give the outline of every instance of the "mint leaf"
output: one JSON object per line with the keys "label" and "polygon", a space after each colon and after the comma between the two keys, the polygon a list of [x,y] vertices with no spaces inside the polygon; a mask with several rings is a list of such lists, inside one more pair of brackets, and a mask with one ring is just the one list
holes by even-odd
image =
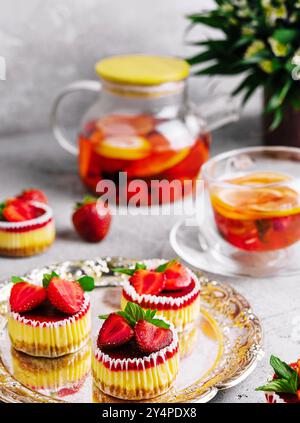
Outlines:
{"label": "mint leaf", "polygon": [[4,202],[2,203],[0,203],[0,220],[3,220],[4,219],[3,215],[3,211],[6,205],[6,203]]}
{"label": "mint leaf", "polygon": [[156,326],[161,328],[168,329],[170,328],[170,325],[164,321],[159,319],[152,319],[148,321],[150,322],[148,323],[150,323]]}
{"label": "mint leaf", "polygon": [[135,268],[135,270],[146,270],[147,268],[145,264],[140,263],[136,263]]}
{"label": "mint leaf", "polygon": [[116,313],[126,319],[132,328],[134,328],[134,327],[136,323],[135,319],[129,314],[127,312],[123,311],[120,311]]}
{"label": "mint leaf", "polygon": [[134,303],[130,302],[129,301],[126,305],[125,310],[126,313],[132,317],[135,321],[136,322],[145,318],[145,313],[142,308],[138,305]]}
{"label": "mint leaf", "polygon": [[135,269],[121,268],[113,268],[112,271],[116,273],[119,273],[128,275],[132,276],[135,272],[136,271]]}
{"label": "mint leaf", "polygon": [[84,291],[92,291],[94,288],[95,287],[94,278],[90,276],[82,276],[81,278],[77,280],[81,286]]}
{"label": "mint leaf", "polygon": [[266,384],[257,388],[256,387],[256,391],[265,391],[265,392],[269,391],[283,393],[288,393],[295,394],[297,390],[295,386],[295,380],[291,381],[289,381],[285,379],[275,379],[271,381],[270,381]]}
{"label": "mint leaf", "polygon": [[275,373],[278,377],[283,378],[287,380],[290,380],[297,372],[293,369],[286,363],[282,361],[277,357],[271,355],[270,359],[270,363],[273,368]]}
{"label": "mint leaf", "polygon": [[152,320],[155,315],[157,311],[156,309],[154,310],[149,309],[147,310],[146,311],[145,316],[145,320],[149,322]]}
{"label": "mint leaf", "polygon": [[11,279],[11,281],[14,285],[15,284],[22,282],[25,282],[23,279],[17,276],[13,276]]}
{"label": "mint leaf", "polygon": [[98,318],[104,320],[106,320],[109,316],[109,314],[105,314],[107,315],[99,315]]}
{"label": "mint leaf", "polygon": [[155,271],[158,272],[162,273],[163,272],[166,270],[168,266],[176,262],[176,261],[174,258],[173,260],[169,261],[165,263],[164,263],[156,268]]}
{"label": "mint leaf", "polygon": [[44,274],[43,277],[43,281],[42,281],[44,289],[45,288],[47,288],[52,278],[57,277],[59,277],[59,275],[55,272],[54,271],[50,274]]}

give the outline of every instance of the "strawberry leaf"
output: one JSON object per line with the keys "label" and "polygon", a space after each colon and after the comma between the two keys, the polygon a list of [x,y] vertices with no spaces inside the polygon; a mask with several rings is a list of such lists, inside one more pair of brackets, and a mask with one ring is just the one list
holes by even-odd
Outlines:
{"label": "strawberry leaf", "polygon": [[0,203],[0,220],[3,220],[4,218],[3,213],[4,207],[5,209],[6,203],[4,202],[2,203]]}
{"label": "strawberry leaf", "polygon": [[135,268],[135,270],[146,270],[147,268],[148,267],[144,264],[140,263],[136,263]]}
{"label": "strawberry leaf", "polygon": [[98,317],[99,319],[106,320],[109,316],[109,314],[104,314],[106,315],[99,315]]}
{"label": "strawberry leaf", "polygon": [[82,276],[81,278],[77,280],[81,286],[84,291],[92,291],[94,288],[95,287],[94,278],[90,276]]}
{"label": "strawberry leaf", "polygon": [[44,274],[43,277],[43,281],[42,281],[44,289],[45,288],[47,288],[52,278],[57,277],[59,277],[59,275],[55,272],[53,270],[51,274]]}
{"label": "strawberry leaf", "polygon": [[22,283],[20,282],[25,282],[23,279],[17,276],[13,276],[11,279],[11,281],[13,284]]}

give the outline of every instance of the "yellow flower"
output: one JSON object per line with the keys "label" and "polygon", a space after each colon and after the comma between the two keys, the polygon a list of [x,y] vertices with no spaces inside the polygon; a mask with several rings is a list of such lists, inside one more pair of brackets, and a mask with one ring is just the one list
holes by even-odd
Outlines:
{"label": "yellow flower", "polygon": [[248,26],[247,28],[246,26],[242,28],[242,35],[254,35],[255,31],[254,29]]}
{"label": "yellow flower", "polygon": [[271,23],[275,23],[277,19],[283,19],[287,18],[288,14],[287,9],[284,3],[284,2],[276,7],[272,5],[270,0],[262,0],[262,4],[266,16]]}
{"label": "yellow flower", "polygon": [[254,56],[259,52],[265,49],[265,44],[264,42],[260,40],[256,40],[248,47],[245,53],[245,59],[250,58]]}
{"label": "yellow flower", "polygon": [[288,46],[281,43],[275,39],[270,37],[268,40],[270,44],[272,50],[275,56],[279,57],[283,57],[287,55],[288,51]]}
{"label": "yellow flower", "polygon": [[264,72],[269,74],[273,72],[273,66],[271,61],[269,60],[265,60],[261,62],[260,61],[259,66]]}

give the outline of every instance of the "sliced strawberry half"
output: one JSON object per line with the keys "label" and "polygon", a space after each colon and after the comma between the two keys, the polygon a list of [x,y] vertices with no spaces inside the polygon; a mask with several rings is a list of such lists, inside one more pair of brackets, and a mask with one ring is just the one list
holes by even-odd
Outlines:
{"label": "sliced strawberry half", "polygon": [[145,320],[140,320],[136,325],[134,329],[135,337],[137,343],[142,351],[147,354],[155,352],[160,350],[166,347],[171,344],[173,337],[172,330],[156,326],[150,323]]}
{"label": "sliced strawberry half", "polygon": [[46,289],[40,286],[35,285],[27,282],[19,282],[12,287],[10,295],[10,306],[12,311],[20,313],[23,312],[27,312],[37,307],[44,302],[47,296]]}
{"label": "sliced strawberry half", "polygon": [[35,201],[40,202],[46,204],[48,203],[48,200],[44,192],[40,190],[36,189],[26,189],[28,190],[24,190],[17,198],[23,201],[29,202],[31,201]]}
{"label": "sliced strawberry half", "polygon": [[180,290],[185,288],[189,286],[192,281],[192,279],[186,268],[180,263],[176,261],[171,261],[164,272],[165,278],[165,290],[172,291]]}
{"label": "sliced strawberry half", "polygon": [[100,348],[114,348],[125,344],[133,338],[134,334],[133,330],[125,318],[121,316],[116,313],[111,313],[108,317],[104,322],[101,328],[98,336],[97,345]]}
{"label": "sliced strawberry half", "polygon": [[135,289],[138,294],[147,294],[156,295],[160,293],[164,289],[165,285],[165,276],[163,273],[157,272],[153,270],[149,270],[139,269],[129,278],[130,283]]}
{"label": "sliced strawberry half", "polygon": [[36,218],[40,214],[38,209],[27,202],[23,201],[19,199],[12,199],[7,201],[5,206],[2,212],[4,219],[9,222],[20,222],[30,220]]}
{"label": "sliced strawberry half", "polygon": [[75,314],[80,311],[81,308],[84,301],[84,292],[81,286],[78,282],[74,281],[64,280],[58,277],[53,277],[50,282],[48,286],[47,291],[48,298],[52,305],[64,313],[69,314]]}

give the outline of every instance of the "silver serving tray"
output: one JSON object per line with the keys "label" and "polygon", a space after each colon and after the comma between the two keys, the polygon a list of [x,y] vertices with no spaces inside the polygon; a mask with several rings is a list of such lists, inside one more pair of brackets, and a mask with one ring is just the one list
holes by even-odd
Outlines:
{"label": "silver serving tray", "polygon": [[[209,280],[202,275],[198,274],[202,284],[200,317],[194,329],[183,334],[181,344],[182,352],[185,356],[181,359],[179,374],[175,385],[165,394],[151,400],[150,402],[208,402],[222,389],[226,389],[236,385],[245,379],[254,369],[259,359],[263,356],[262,345],[262,328],[259,320],[252,312],[249,304],[245,298],[228,285]],[[119,402],[121,401],[103,394],[94,386],[90,369],[91,344],[79,352],[59,359],[46,359],[34,358],[12,350],[7,332],[7,322],[6,317],[7,305],[11,284],[8,280],[0,283],[0,400],[7,402]],[[120,300],[122,277],[113,275],[111,268],[133,265],[135,261],[121,258],[105,258],[92,260],[70,261],[33,270],[24,276],[27,280],[39,283],[43,274],[54,271],[67,278],[77,278],[84,274],[94,276],[97,288],[91,293],[92,317],[92,339],[96,337],[100,324],[97,316],[120,308]],[[159,260],[154,259],[144,261],[157,266]]]}

